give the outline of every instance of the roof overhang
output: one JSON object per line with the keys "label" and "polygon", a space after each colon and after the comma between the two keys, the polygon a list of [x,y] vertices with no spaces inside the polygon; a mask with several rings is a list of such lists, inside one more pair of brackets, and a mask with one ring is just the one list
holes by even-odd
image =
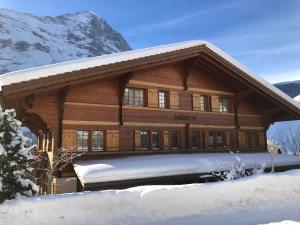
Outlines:
{"label": "roof overhang", "polygon": [[300,119],[300,104],[275,87],[271,84],[255,74],[237,61],[210,43],[203,41],[191,41],[148,48],[101,56],[55,64],[8,73],[0,76],[0,82],[2,89],[3,98],[13,98],[60,88],[71,85],[94,80],[117,77],[130,72],[163,64],[180,61],[201,56],[205,56],[210,58],[231,72],[233,79],[238,79],[272,101],[280,105],[292,114],[293,119]]}

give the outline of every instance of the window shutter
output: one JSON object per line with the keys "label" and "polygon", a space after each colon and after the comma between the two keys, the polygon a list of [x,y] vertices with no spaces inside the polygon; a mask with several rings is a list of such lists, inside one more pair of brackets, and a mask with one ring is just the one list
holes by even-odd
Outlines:
{"label": "window shutter", "polygon": [[167,131],[163,131],[162,134],[163,138],[162,136],[163,144],[163,149],[165,150],[169,149],[169,132]]}
{"label": "window shutter", "polygon": [[246,144],[246,139],[245,132],[240,132],[238,133],[239,143],[240,146],[245,146]]}
{"label": "window shutter", "polygon": [[170,105],[170,109],[179,109],[179,96],[178,92],[172,91],[170,91],[170,102],[169,100]]}
{"label": "window shutter", "polygon": [[159,107],[158,106],[158,90],[154,89],[148,89],[148,107],[155,108]]}
{"label": "window shutter", "polygon": [[139,150],[140,148],[141,137],[140,130],[135,130],[135,150]]}
{"label": "window shutter", "polygon": [[63,130],[62,141],[62,147],[68,151],[73,151],[77,144],[76,141],[77,143],[77,134],[76,130]]}
{"label": "window shutter", "polygon": [[117,151],[119,148],[119,130],[107,130],[106,133],[106,147],[107,151]]}
{"label": "window shutter", "polygon": [[205,131],[207,132],[204,132],[204,140],[205,148],[208,149],[209,147],[209,132]]}
{"label": "window shutter", "polygon": [[213,112],[220,112],[220,111],[219,96],[216,96],[212,95],[211,98],[211,107]]}
{"label": "window shutter", "polygon": [[260,132],[259,135],[259,145],[260,147],[264,147],[265,145],[265,134],[262,132]]}
{"label": "window shutter", "polygon": [[225,135],[225,144],[228,148],[230,145],[230,132],[226,132]]}
{"label": "window shutter", "polygon": [[200,95],[198,94],[193,94],[192,98],[193,100],[193,110],[198,111],[200,110]]}

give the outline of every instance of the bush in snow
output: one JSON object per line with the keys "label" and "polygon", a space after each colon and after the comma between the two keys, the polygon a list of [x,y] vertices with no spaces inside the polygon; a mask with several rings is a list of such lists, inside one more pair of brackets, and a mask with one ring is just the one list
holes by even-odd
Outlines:
{"label": "bush in snow", "polygon": [[21,195],[26,196],[32,196],[36,194],[38,190],[37,185],[33,181],[33,170],[30,165],[34,157],[30,154],[31,148],[25,148],[28,139],[22,135],[21,129],[21,122],[16,119],[16,115],[15,110],[5,110],[4,113],[0,107],[0,203],[1,203],[8,199],[13,199]]}
{"label": "bush in snow", "polygon": [[234,161],[234,164],[230,170],[231,171],[225,172],[224,177],[226,178],[224,179],[231,180],[238,179],[247,175],[246,172],[245,165],[239,157],[238,154],[234,154],[233,152],[229,152],[234,156],[235,163]]}
{"label": "bush in snow", "polygon": [[233,155],[234,159],[234,163],[230,170],[226,172],[223,173],[221,177],[225,180],[233,180],[241,178],[246,176],[250,176],[254,174],[263,174],[266,167],[266,165],[265,163],[260,166],[261,167],[253,168],[253,170],[247,170],[245,165],[241,159],[238,155],[238,153],[229,152]]}

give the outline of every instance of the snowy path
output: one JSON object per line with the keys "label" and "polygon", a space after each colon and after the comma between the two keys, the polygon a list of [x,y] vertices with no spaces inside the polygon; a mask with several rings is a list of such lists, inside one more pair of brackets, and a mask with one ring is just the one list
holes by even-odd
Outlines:
{"label": "snowy path", "polygon": [[193,225],[204,224],[215,225],[219,224],[226,225],[240,224],[245,225],[274,223],[287,224],[285,220],[300,222],[300,169],[287,172],[270,175],[264,175],[232,181],[206,184],[194,184],[178,186],[146,186],[117,191],[113,190],[98,192],[45,196],[22,200],[9,201],[0,206],[0,225],[44,225],[48,224],[73,225],[174,225]]}

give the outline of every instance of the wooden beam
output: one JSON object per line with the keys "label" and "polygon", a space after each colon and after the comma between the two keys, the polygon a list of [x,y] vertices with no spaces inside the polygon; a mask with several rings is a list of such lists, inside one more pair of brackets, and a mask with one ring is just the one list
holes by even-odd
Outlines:
{"label": "wooden beam", "polygon": [[[61,149],[62,147],[63,126],[64,110],[64,106],[65,100],[69,92],[70,88],[70,86],[66,86],[66,87],[62,89],[59,93],[59,108],[58,129],[58,135],[57,146],[54,146],[58,148],[56,149]],[[61,177],[61,173],[60,169],[58,169],[57,172],[57,177]],[[57,157],[60,158],[61,156],[60,151],[58,151]],[[53,149],[53,152],[55,152],[55,149]],[[60,168],[61,165],[58,165],[59,168]]]}

